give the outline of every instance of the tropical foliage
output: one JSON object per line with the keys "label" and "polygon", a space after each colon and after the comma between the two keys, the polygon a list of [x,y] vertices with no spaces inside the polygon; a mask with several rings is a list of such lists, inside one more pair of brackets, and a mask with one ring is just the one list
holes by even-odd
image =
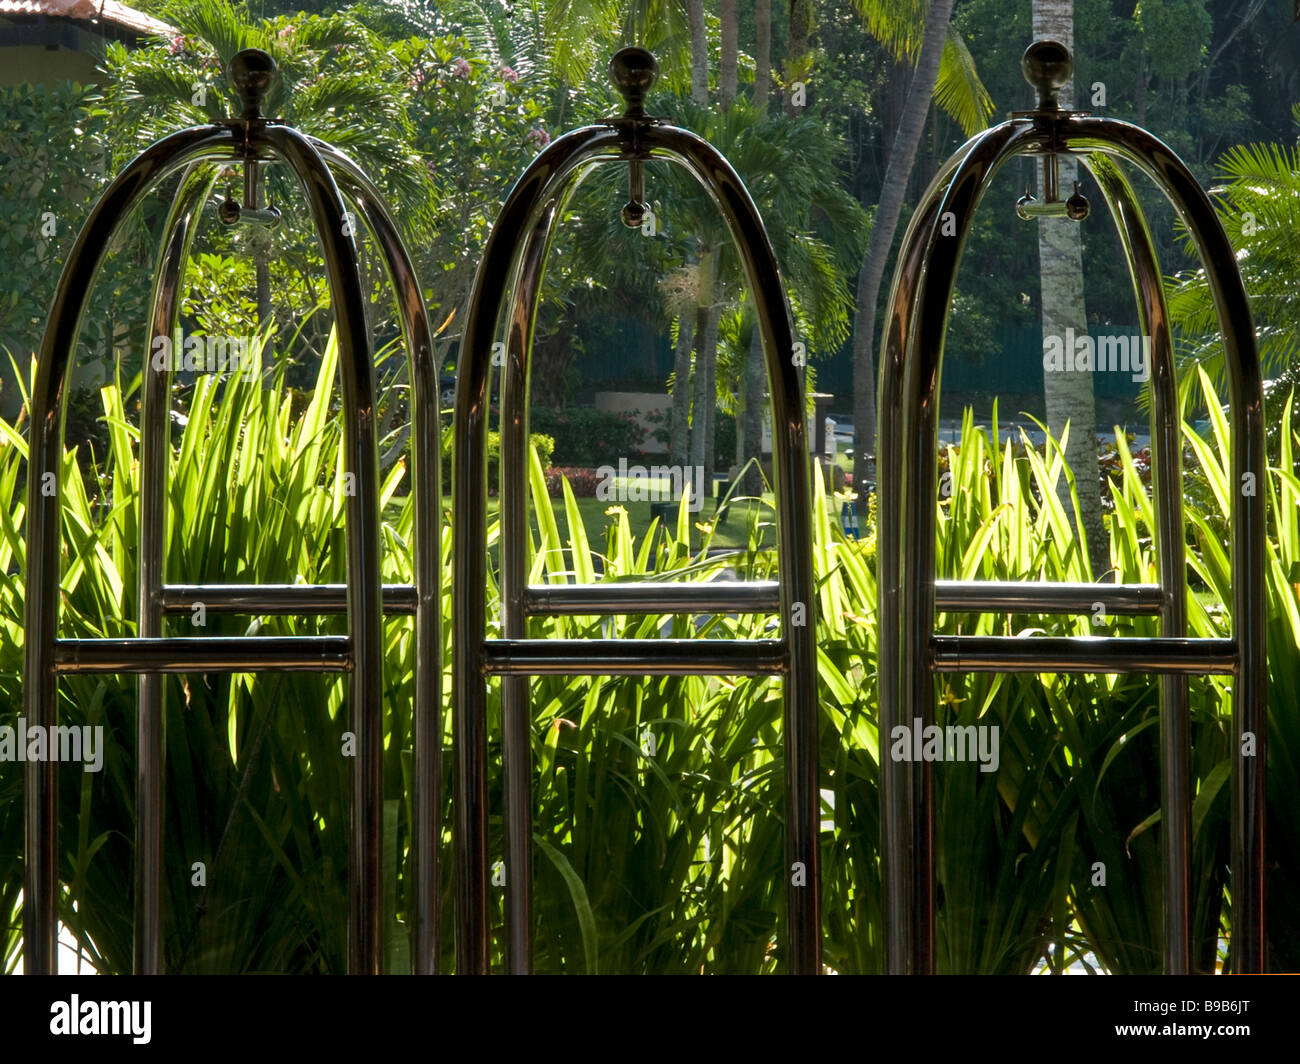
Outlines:
{"label": "tropical foliage", "polygon": [[[539,971],[758,972],[781,966],[781,692],[767,680],[538,678],[533,689]],[[1001,730],[1000,771],[985,775],[977,762],[936,766],[940,970],[1016,973],[1079,962],[1117,972],[1158,971],[1161,916],[1155,690],[1146,677],[971,676],[940,685],[940,722],[997,724]],[[347,761],[339,752],[346,710],[342,680],[298,674],[175,679],[167,682],[166,967],[176,972],[342,971],[346,921]],[[310,396],[236,380],[200,379],[172,439],[167,578],[180,582],[340,580],[342,499],[336,488],[341,430],[329,398],[337,351],[332,343]],[[846,540],[818,489],[815,533],[822,724],[826,963],[837,972],[880,970],[874,539]],[[1088,579],[1088,565],[1055,488],[1073,480],[1057,445],[996,448],[997,431],[967,417],[960,446],[947,450],[955,490],[940,510],[938,573],[956,579]],[[134,815],[133,681],[125,677],[68,677],[59,711],[68,723],[103,725],[109,737],[103,773],[61,772],[63,920],[97,970],[130,970],[131,825]],[[65,460],[63,633],[79,637],[129,635],[137,537],[138,440],[128,418],[135,391],[114,384],[101,392],[111,448],[81,472],[73,452]],[[568,537],[561,540],[541,461],[533,460],[532,580],[770,578],[778,563],[755,509],[748,551],[710,557],[684,506],[673,524],[637,537],[617,507],[605,528],[588,527],[568,486],[562,490]],[[1270,805],[1281,811],[1300,796],[1300,733],[1288,694],[1300,680],[1300,609],[1293,577],[1300,568],[1299,488],[1289,407],[1269,481]],[[1196,964],[1212,971],[1231,923],[1225,856],[1230,681],[1192,680]],[[393,972],[409,966],[410,620],[392,619],[385,640],[387,964]],[[10,724],[21,708],[24,441],[20,426],[0,426],[0,719]],[[537,637],[759,637],[767,618],[646,617],[533,619]],[[1121,441],[1109,553],[1123,581],[1153,581],[1153,517],[1140,470]],[[1192,635],[1224,635],[1230,582],[1223,535],[1202,512],[1189,508]],[[11,915],[5,957],[16,959],[21,766],[0,767],[0,901]],[[1296,964],[1289,927],[1300,843],[1281,815],[1273,819],[1275,964]],[[384,483],[384,579],[409,580],[412,509],[404,462]],[[1098,634],[1093,618],[946,616],[940,630],[986,634]],[[1227,422],[1218,414],[1206,439],[1184,428],[1194,462],[1226,506]],[[337,632],[340,620],[210,618],[207,634]],[[1103,634],[1154,635],[1152,620],[1112,617]],[[206,862],[207,886],[191,885],[192,861]],[[1218,411],[1211,383],[1202,375],[1203,402]],[[1106,888],[1095,886],[1096,861],[1107,867]]]}

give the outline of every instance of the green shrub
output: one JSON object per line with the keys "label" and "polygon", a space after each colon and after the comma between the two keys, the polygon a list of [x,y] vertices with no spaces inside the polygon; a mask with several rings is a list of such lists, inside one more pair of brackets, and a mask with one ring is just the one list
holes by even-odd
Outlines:
{"label": "green shrub", "polygon": [[[778,683],[752,677],[542,677],[532,681],[537,971],[764,972],[781,967],[783,894],[781,697]],[[1094,955],[1111,972],[1156,971],[1161,933],[1156,686],[1146,677],[969,675],[937,679],[939,723],[996,722],[1002,730],[1001,769],[988,775],[973,762],[935,765],[937,944],[941,972],[1020,972]],[[165,967],[174,972],[343,971],[346,920],[348,771],[338,743],[347,718],[343,680],[306,674],[167,678]],[[341,424],[328,392],[336,351],[332,343],[315,390],[298,416],[281,378],[271,388],[199,378],[172,446],[166,579],[175,582],[342,580]],[[881,970],[874,508],[861,541],[846,541],[817,485],[814,543],[821,708],[821,788],[834,798],[822,836],[825,961],[836,972]],[[62,721],[104,726],[109,737],[103,773],[60,772],[62,919],[99,971],[130,970],[135,681],[129,676],[68,676],[60,682]],[[1087,554],[1055,487],[1071,478],[1056,446],[997,449],[967,416],[960,446],[945,454],[955,488],[939,507],[937,574],[958,579],[1088,579]],[[138,538],[137,440],[124,415],[131,395],[111,386],[102,392],[111,448],[84,474],[70,453],[64,470],[62,637],[130,636]],[[1270,491],[1269,571],[1271,955],[1275,968],[1293,968],[1300,846],[1288,813],[1300,798],[1295,758],[1300,736],[1291,694],[1300,686],[1300,611],[1293,579],[1300,570],[1300,495],[1287,410]],[[753,515],[749,550],[723,559],[690,548],[691,513],[637,542],[617,507],[603,529],[585,528],[574,492],[561,482],[568,534],[561,540],[541,458],[534,452],[530,476],[535,512],[532,580],[709,579],[730,566],[741,579],[771,578],[778,563]],[[1230,677],[1192,680],[1196,964],[1212,969],[1220,927],[1231,927],[1225,858]],[[388,967],[406,971],[409,912],[410,618],[391,618],[385,630],[385,728]],[[0,421],[0,722],[21,712],[24,439]],[[768,617],[530,617],[531,638],[758,638],[770,629]],[[1110,523],[1112,561],[1124,581],[1154,580],[1150,508],[1139,469],[1121,436]],[[1154,635],[1154,619],[1073,617],[939,616],[939,631],[977,634]],[[12,968],[18,948],[22,769],[0,762],[0,910],[8,916],[3,961]],[[409,581],[412,508],[400,462],[384,482],[383,579]],[[1188,508],[1190,566],[1222,601],[1230,590],[1221,541],[1199,510]],[[339,633],[341,618],[211,617],[206,635]],[[490,684],[488,701],[492,853],[500,851],[500,685]],[[1185,430],[1213,489],[1224,489],[1226,436],[1218,419],[1210,443]],[[452,964],[450,822],[443,820],[443,970]],[[1191,635],[1221,635],[1224,613],[1188,596]],[[188,883],[192,860],[206,861],[209,881],[200,903]],[[444,612],[450,605],[449,535],[443,530]],[[500,607],[495,572],[485,590],[490,617]],[[1095,861],[1107,864],[1106,889],[1091,886]],[[450,767],[449,715],[444,705],[444,754]]]}
{"label": "green shrub", "polygon": [[582,408],[560,410],[544,407],[535,407],[529,413],[530,430],[548,435],[554,439],[553,462],[559,466],[592,467],[617,464],[619,457],[633,458],[641,455],[645,436],[644,430],[632,415]]}

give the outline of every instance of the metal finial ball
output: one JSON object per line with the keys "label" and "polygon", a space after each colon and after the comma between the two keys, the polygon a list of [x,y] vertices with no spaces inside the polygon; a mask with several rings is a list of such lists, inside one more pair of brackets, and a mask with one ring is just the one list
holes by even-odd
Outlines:
{"label": "metal finial ball", "polygon": [[653,54],[644,48],[630,46],[619,50],[610,60],[609,71],[612,82],[626,101],[629,111],[642,111],[645,96],[658,77],[658,64]]}
{"label": "metal finial ball", "polygon": [[1069,49],[1057,41],[1047,40],[1032,43],[1022,56],[1022,71],[1027,81],[1037,89],[1041,103],[1049,103],[1054,106],[1060,89],[1069,82],[1073,68],[1072,59]]}
{"label": "metal finial ball", "polygon": [[218,207],[218,217],[221,222],[226,225],[233,225],[239,222],[241,215],[241,208],[239,203],[228,196]]}
{"label": "metal finial ball", "polygon": [[277,69],[275,61],[268,53],[259,49],[245,49],[236,54],[230,62],[229,80],[243,103],[245,112],[255,114],[260,113],[260,104],[268,92],[276,76]]}
{"label": "metal finial ball", "polygon": [[630,229],[638,229],[642,226],[648,210],[648,204],[630,201],[623,206],[621,213],[621,217],[624,225]]}
{"label": "metal finial ball", "polygon": [[1073,194],[1066,201],[1066,216],[1075,221],[1081,221],[1087,218],[1090,212],[1090,204],[1086,197],[1082,195],[1079,189],[1079,183],[1075,181]]}

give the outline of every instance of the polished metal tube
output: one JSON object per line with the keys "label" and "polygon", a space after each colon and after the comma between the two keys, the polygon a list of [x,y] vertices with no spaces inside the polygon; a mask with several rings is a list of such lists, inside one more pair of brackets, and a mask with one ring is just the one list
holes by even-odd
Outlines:
{"label": "polished metal tube", "polygon": [[603,676],[640,675],[786,675],[790,669],[784,641],[636,639],[622,640],[501,639],[484,641],[484,667],[486,674],[508,676],[535,675],[599,675]]}
{"label": "polished metal tube", "polygon": [[1230,242],[1209,197],[1185,164],[1162,141],[1136,126],[1117,121],[1083,118],[1072,122],[1071,145],[1112,153],[1137,165],[1152,178],[1178,212],[1204,265],[1224,340],[1230,388],[1232,492],[1231,507],[1233,591],[1233,635],[1240,654],[1239,676],[1233,691],[1232,829],[1231,862],[1232,927],[1231,966],[1236,973],[1264,972],[1265,928],[1265,846],[1267,735],[1267,617],[1265,510],[1267,472],[1262,379],[1249,303]]}
{"label": "polished metal tube", "polygon": [[[899,446],[902,417],[902,384],[908,349],[914,329],[916,291],[923,275],[926,242],[920,235],[930,233],[938,217],[943,194],[958,164],[979,137],[973,138],[945,162],[927,189],[904,234],[887,306],[882,342],[878,395],[877,488],[881,515],[892,515],[901,490]],[[912,763],[880,759],[882,899],[885,972],[902,975],[911,971],[912,884],[916,879],[912,811],[916,780]],[[878,729],[886,736],[903,720],[899,705],[901,562],[901,544],[898,522],[886,516],[877,527],[877,611]]]}
{"label": "polished metal tube", "polygon": [[[1174,638],[1186,637],[1186,574],[1181,465],[1181,418],[1171,324],[1165,297],[1163,276],[1150,233],[1131,184],[1112,160],[1100,154],[1082,158],[1095,179],[1115,221],[1133,283],[1142,335],[1150,338],[1152,488],[1160,587],[1164,593],[1160,611],[1162,636]],[[1187,674],[1167,672],[1160,677],[1161,839],[1164,910],[1164,973],[1185,975],[1191,972],[1191,822],[1192,788]]]}
{"label": "polished metal tube", "polygon": [[382,867],[383,629],[379,551],[378,474],[373,357],[355,244],[346,205],[328,165],[306,136],[286,125],[251,125],[247,134],[250,148],[266,147],[279,156],[302,182],[322,246],[338,340],[343,398],[345,471],[355,478],[354,491],[346,497],[348,626],[354,661],[351,681],[352,729],[357,741],[357,756],[351,767],[352,787],[349,875],[349,971],[355,974],[381,974],[383,961]]}
{"label": "polished metal tube", "polygon": [[[161,974],[163,790],[165,775],[163,735],[164,691],[161,675],[143,672],[138,679],[134,955],[135,974]],[[157,596],[164,582],[166,481],[169,455],[171,358],[159,369],[147,354],[142,371],[140,466],[141,497],[138,568],[138,636],[152,639],[163,636],[163,613]],[[154,275],[151,337],[171,338],[179,319],[182,280],[199,215],[210,193],[218,171],[208,164],[198,163],[183,175],[165,225],[163,242]]]}
{"label": "polished metal tube", "polygon": [[[899,595],[897,605],[898,644],[897,711],[902,721],[920,719],[923,727],[933,723],[934,703],[929,652],[935,613],[935,532],[937,501],[938,388],[944,336],[957,268],[973,214],[992,177],[1010,157],[1043,145],[1043,134],[1025,122],[1000,125],[976,138],[953,169],[925,236],[924,256],[905,260],[912,273],[898,288],[911,293],[910,330],[903,356],[903,378],[895,409],[882,410],[881,438],[894,434],[899,442],[897,477],[890,482],[901,510],[882,494],[882,514],[901,513],[897,554]],[[934,971],[934,899],[932,765],[926,761],[911,765],[910,820],[911,867],[907,868],[911,931],[904,955],[888,958],[889,971],[928,975]]]}
{"label": "polished metal tube", "polygon": [[1204,675],[1238,673],[1239,656],[1234,639],[1208,639],[1097,637],[941,636],[933,636],[929,644],[935,672],[1123,673],[1136,672],[1179,672]]}
{"label": "polished metal tube", "polygon": [[[506,342],[500,377],[500,565],[501,633],[506,640],[520,640],[526,637],[527,619],[522,601],[528,573],[529,359],[532,334],[547,253],[560,205],[558,197],[540,214],[527,238],[505,324]],[[532,841],[530,684],[527,675],[512,675],[502,679],[502,780],[505,838],[505,885],[506,969],[510,974],[531,975],[532,939]]]}
{"label": "polished metal tube", "polygon": [[[529,530],[529,356],[546,260],[557,222],[576,185],[571,183],[537,215],[519,263],[508,311],[506,350],[501,372],[500,403],[500,577],[502,637],[507,640],[523,640],[527,634],[527,593]],[[502,739],[505,852],[506,967],[509,974],[532,974],[532,774],[529,678],[524,674],[504,675],[501,682],[503,726]]]}
{"label": "polished metal tube", "polygon": [[[32,422],[29,440],[25,591],[23,715],[29,722],[45,727],[54,726],[57,716],[54,655],[59,601],[60,482],[66,378],[86,305],[100,263],[127,214],[162,180],[193,162],[230,157],[235,138],[227,127],[208,125],[167,136],[137,156],[107,188],[95,205],[67,256],[51,305],[37,363],[37,371],[30,402]],[[56,764],[49,761],[27,761],[24,773],[25,835],[23,934],[24,970],[32,975],[57,972],[57,923],[58,865]]]}
{"label": "polished metal tube", "polygon": [[528,615],[551,616],[621,615],[671,613],[715,614],[740,613],[777,613],[780,607],[779,586],[776,581],[708,581],[703,583],[639,582],[612,582],[599,584],[531,585],[524,588],[523,605]]}
{"label": "polished metal tube", "polygon": [[338,636],[267,637],[213,637],[201,639],[190,637],[70,639],[56,639],[51,657],[56,674],[147,673],[193,674],[203,672],[318,671],[352,671],[353,657],[348,637]]}
{"label": "polished metal tube", "polygon": [[453,611],[458,623],[452,650],[453,743],[455,756],[454,811],[457,972],[464,974],[486,974],[489,970],[487,912],[488,861],[487,840],[485,633],[487,622],[484,595],[487,578],[487,443],[490,371],[498,323],[508,292],[517,292],[525,248],[518,235],[531,234],[582,171],[583,163],[596,154],[617,152],[620,138],[614,128],[590,127],[559,137],[540,153],[509,193],[487,241],[470,297],[458,369],[453,436],[453,509],[457,517],[453,530]]}
{"label": "polished metal tube", "polygon": [[[665,125],[632,126],[617,120],[560,137],[533,162],[507,198],[482,260],[470,304],[458,384],[455,429],[454,609],[470,638],[459,640],[453,654],[454,713],[457,739],[458,969],[473,972],[487,971],[484,676],[491,673],[513,676],[575,671],[605,674],[700,674],[711,662],[736,673],[736,664],[786,676],[785,716],[789,949],[787,964],[792,973],[820,971],[816,655],[813,614],[816,604],[811,568],[811,490],[802,384],[795,365],[792,322],[769,242],[750,197],[725,159],[696,135]],[[539,229],[586,163],[619,156],[630,137],[636,139],[638,155],[671,157],[695,174],[721,211],[740,252],[757,305],[773,396],[781,578],[780,604],[785,635],[768,650],[765,641],[736,641],[725,650],[684,651],[649,640],[644,648],[627,641],[578,641],[482,640],[486,620],[482,594],[486,579],[486,407],[491,348],[501,308],[512,331],[507,351],[522,350],[529,340],[544,241]],[[526,382],[520,398],[503,394],[503,428],[527,440],[520,408],[526,401]],[[525,591],[521,575],[502,590],[506,607],[522,620]],[[503,478],[520,471],[520,443],[507,447],[503,438]],[[503,567],[520,574],[519,557],[503,546]],[[526,370],[518,356],[507,354],[507,369]],[[511,712],[509,727],[519,738],[519,714]],[[507,802],[507,815],[518,815],[518,797]],[[509,532],[503,486],[503,541]],[[512,958],[511,970],[527,968]],[[526,248],[517,240],[530,233]]]}
{"label": "polished metal tube", "polygon": [[[162,585],[156,595],[164,614],[190,613],[195,605],[202,604],[208,612],[238,614],[254,616],[344,614],[347,608],[347,584],[223,584],[187,585]],[[384,584],[382,591],[384,612],[389,615],[416,615],[418,603],[417,588],[412,585]]]}
{"label": "polished metal tube", "polygon": [[1100,604],[1108,613],[1128,615],[1156,615],[1162,612],[1166,598],[1161,586],[1150,584],[1107,584],[1000,581],[941,581],[935,581],[935,604],[939,612],[988,612],[1066,614],[1089,614]]}
{"label": "polished metal tube", "polygon": [[381,595],[383,612],[415,614],[415,690],[413,709],[412,861],[414,873],[413,973],[437,975],[440,897],[441,693],[442,653],[441,616],[441,459],[438,370],[433,349],[433,337],[418,277],[398,229],[378,190],[355,162],[332,146],[312,138],[312,143],[326,160],[349,201],[356,206],[379,249],[395,296],[408,359],[408,372],[412,389],[411,488],[414,499],[413,587],[385,585]]}

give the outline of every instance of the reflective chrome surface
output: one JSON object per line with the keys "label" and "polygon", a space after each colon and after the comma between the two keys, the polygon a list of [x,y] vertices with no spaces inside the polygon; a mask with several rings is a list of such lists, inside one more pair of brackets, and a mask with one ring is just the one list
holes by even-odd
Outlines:
{"label": "reflective chrome surface", "polygon": [[[382,625],[385,596],[396,612],[415,613],[416,647],[414,852],[415,868],[415,971],[436,972],[439,707],[440,672],[439,589],[438,393],[429,326],[411,262],[375,187],[346,155],[260,114],[260,101],[275,67],[266,54],[247,50],[232,60],[232,77],[244,103],[243,117],[166,136],[135,159],[100,197],[72,248],[56,291],[40,353],[31,409],[24,712],[46,726],[55,721],[56,675],[62,673],[139,672],[135,968],[141,974],[161,971],[161,882],[163,794],[162,672],[294,670],[350,672],[351,729],[357,737],[351,792],[348,967],[354,973],[382,972]],[[356,479],[346,504],[346,585],[325,587],[170,587],[164,583],[162,538],[168,455],[169,375],[146,367],[141,419],[141,542],[138,638],[71,640],[57,638],[59,579],[59,481],[66,379],[82,316],[105,250],[128,213],[168,176],[187,166],[169,214],[154,277],[152,334],[169,336],[176,322],[183,268],[197,219],[219,168],[243,167],[249,218],[258,221],[258,168],[275,162],[288,167],[303,186],[321,242],[337,331],[343,392],[344,470]],[[413,490],[416,496],[415,585],[384,590],[379,571],[378,461],[372,349],[349,209],[353,206],[371,232],[397,296],[413,391]],[[30,761],[26,767],[25,971],[36,974],[56,971],[57,819],[54,765]],[[163,615],[210,596],[213,609],[249,613],[347,613],[347,636],[240,638],[165,638]]]}
{"label": "reflective chrome surface", "polygon": [[[1234,494],[1232,502],[1233,630],[1231,639],[1187,640],[1180,472],[1181,443],[1168,314],[1151,239],[1129,184],[1110,157],[1125,160],[1146,172],[1177,209],[1206,268],[1224,337],[1231,385],[1233,483],[1265,476],[1262,386],[1249,307],[1230,243],[1206,194],[1183,163],[1157,138],[1127,123],[1059,110],[1053,89],[1068,75],[1069,53],[1053,42],[1039,42],[1026,53],[1025,72],[1040,89],[1040,107],[973,138],[949,160],[925,194],[904,239],[890,296],[879,395],[880,538],[879,542],[880,728],[883,735],[898,721],[933,722],[933,671],[1160,671],[1162,793],[1166,971],[1185,972],[1190,966],[1189,832],[1190,792],[1186,674],[1236,674],[1233,708],[1232,970],[1255,973],[1263,969],[1266,697],[1264,493]],[[1163,636],[1151,639],[1037,638],[935,636],[935,607],[1080,612],[1081,588],[1069,584],[1058,595],[1025,585],[946,587],[935,580],[938,389],[948,311],[962,248],[980,197],[1000,167],[1019,154],[1077,153],[1093,173],[1120,232],[1143,325],[1152,338],[1154,482],[1160,585],[1143,594],[1099,584],[1095,600],[1126,603],[1129,612],[1159,613]],[[933,827],[931,765],[883,759],[881,766],[886,965],[890,973],[928,973],[934,970]],[[1246,732],[1256,737],[1256,756],[1240,756]]]}
{"label": "reflective chrome surface", "polygon": [[[563,135],[538,155],[509,193],[488,241],[473,288],[458,371],[454,435],[453,611],[458,621],[452,650],[458,972],[487,973],[489,965],[486,722],[486,676],[503,674],[508,970],[519,973],[531,971],[530,834],[531,812],[527,676],[549,673],[684,675],[717,671],[785,676],[786,865],[803,864],[806,886],[795,886],[788,875],[785,969],[799,974],[820,972],[818,734],[811,539],[811,476],[801,377],[794,365],[791,315],[768,238],[747,191],[724,157],[695,134],[645,116],[643,94],[653,80],[653,58],[641,49],[623,49],[610,67],[628,105],[625,116]],[[611,162],[641,163],[652,158],[672,159],[693,173],[717,205],[737,245],[755,301],[772,394],[780,562],[777,601],[783,622],[781,639],[768,641],[577,641],[524,639],[527,613],[572,612],[584,595],[608,612],[667,612],[730,605],[732,600],[708,587],[668,589],[656,600],[654,585],[630,589],[625,599],[615,587],[555,592],[526,586],[528,350],[547,247],[568,196],[591,166]],[[487,580],[486,492],[489,379],[499,320],[506,328],[502,390],[502,640],[488,640],[484,591]],[[624,221],[634,216],[644,190],[642,168],[634,166]],[[768,605],[771,588],[739,594],[754,608]],[[804,625],[790,624],[796,602],[804,606]]]}

